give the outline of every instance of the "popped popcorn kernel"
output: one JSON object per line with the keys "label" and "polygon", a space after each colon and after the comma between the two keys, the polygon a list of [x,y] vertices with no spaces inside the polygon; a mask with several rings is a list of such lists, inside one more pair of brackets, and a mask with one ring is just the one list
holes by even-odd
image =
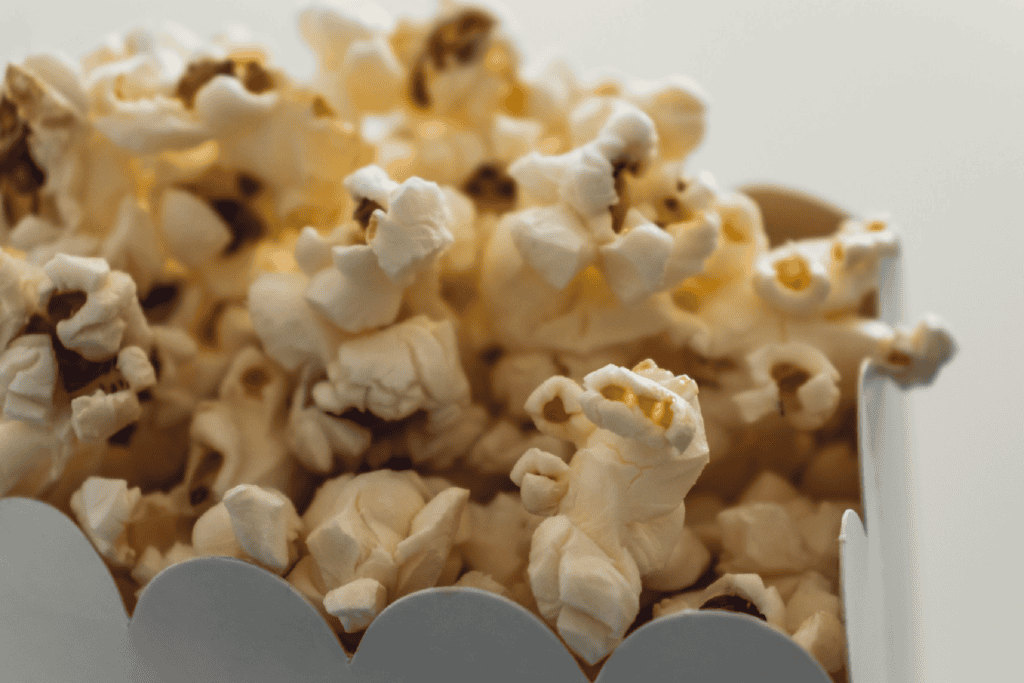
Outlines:
{"label": "popped popcorn kernel", "polygon": [[308,83],[277,66],[268,48],[236,26],[207,41],[172,23],[150,23],[113,35],[81,59],[39,53],[7,67],[0,90],[0,495],[33,496],[69,511],[115,574],[128,603],[163,569],[194,557],[231,556],[282,576],[314,606],[349,649],[391,602],[434,586],[479,588],[512,600],[547,622],[580,661],[595,667],[642,621],[688,610],[725,610],[760,620],[791,637],[838,680],[844,680],[846,637],[840,584],[838,532],[844,510],[862,508],[856,397],[859,368],[866,359],[902,386],[929,383],[958,350],[952,334],[936,315],[898,326],[877,318],[883,273],[900,251],[899,229],[886,214],[836,215],[810,226],[778,213],[779,191],[728,189],[689,161],[706,130],[708,98],[699,85],[680,75],[649,82],[614,76],[587,83],[562,62],[527,75],[509,26],[498,9],[446,1],[429,20],[394,19],[373,4],[341,2],[303,9],[297,23],[316,65]]}

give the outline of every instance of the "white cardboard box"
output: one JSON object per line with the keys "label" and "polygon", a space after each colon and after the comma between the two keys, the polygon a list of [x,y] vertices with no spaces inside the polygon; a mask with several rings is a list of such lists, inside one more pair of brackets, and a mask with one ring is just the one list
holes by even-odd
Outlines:
{"label": "white cardboard box", "polygon": [[[353,682],[586,682],[574,659],[544,623],[512,602],[479,590],[442,588],[413,593],[388,607],[371,625],[351,663],[319,614],[282,579],[254,566],[228,558],[204,558],[173,566],[156,577],[145,589],[130,620],[105,565],[72,521],[46,504],[20,499],[0,499],[0,680],[99,683],[316,681]],[[853,683],[912,681],[917,670],[910,477],[903,392],[865,363],[860,377],[858,402],[864,524],[853,510],[844,515],[840,543],[841,578],[849,651],[849,680]],[[800,647],[758,620],[725,612],[677,614],[651,623],[631,634],[606,661],[597,679],[601,683],[669,681],[827,683],[829,677]],[[792,236],[831,229],[844,214],[819,200],[770,186],[753,186],[746,189],[762,206],[769,229],[784,222]],[[878,310],[885,321],[896,322],[901,309],[900,265],[895,258],[885,266]]]}

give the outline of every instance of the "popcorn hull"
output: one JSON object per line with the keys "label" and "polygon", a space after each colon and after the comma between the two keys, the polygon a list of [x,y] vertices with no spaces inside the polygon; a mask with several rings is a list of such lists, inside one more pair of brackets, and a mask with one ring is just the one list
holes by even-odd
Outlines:
{"label": "popcorn hull", "polygon": [[[20,499],[0,500],[0,672],[10,681],[349,681],[584,681],[588,678],[552,630],[514,602],[474,589],[436,588],[411,594],[388,607],[369,627],[351,661],[319,614],[283,580],[253,565],[227,558],[202,558],[169,567],[147,585],[130,620],[108,570],[72,521],[46,504]],[[851,510],[844,515],[840,542],[842,589],[848,644],[848,679],[854,683],[914,680],[916,671],[911,492],[903,394],[891,380],[864,365],[858,385],[858,422],[864,520]],[[810,656],[785,635],[752,618],[722,612],[691,612],[658,619],[630,634],[602,665],[597,681],[774,681],[827,683],[829,678]],[[768,229],[784,223],[792,232],[772,238],[800,237],[831,230],[844,214],[814,198],[766,186],[745,188],[763,209]],[[879,317],[893,323],[900,315],[900,272],[898,258],[886,263],[879,299]]]}

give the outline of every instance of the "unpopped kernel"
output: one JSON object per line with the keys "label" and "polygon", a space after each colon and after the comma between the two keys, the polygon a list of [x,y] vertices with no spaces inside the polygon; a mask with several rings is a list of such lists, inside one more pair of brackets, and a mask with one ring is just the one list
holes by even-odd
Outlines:
{"label": "unpopped kernel", "polygon": [[304,10],[298,24],[318,63],[312,83],[294,79],[246,32],[235,28],[206,42],[176,24],[150,24],[107,38],[80,61],[42,53],[6,67],[0,101],[0,494],[35,496],[73,515],[112,571],[129,607],[158,571],[196,556],[237,557],[282,576],[315,606],[349,648],[388,603],[431,586],[471,586],[510,598],[547,621],[582,662],[597,664],[640,622],[684,610],[729,609],[787,633],[840,681],[846,677],[837,538],[842,511],[860,506],[854,394],[858,367],[867,358],[904,385],[929,382],[956,347],[939,318],[896,329],[873,316],[883,260],[899,251],[898,230],[881,214],[847,218],[832,234],[771,244],[757,202],[686,163],[705,130],[706,96],[689,80],[586,82],[561,63],[528,78],[513,40],[492,10],[446,1],[431,20],[394,20],[379,8],[335,3]]}

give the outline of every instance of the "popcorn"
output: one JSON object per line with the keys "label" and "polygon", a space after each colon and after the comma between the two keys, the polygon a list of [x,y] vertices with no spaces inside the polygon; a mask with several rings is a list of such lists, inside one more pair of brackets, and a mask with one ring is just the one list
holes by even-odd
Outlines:
{"label": "popcorn", "polygon": [[340,346],[336,358],[327,369],[329,381],[338,402],[339,412],[351,408],[372,412],[385,419],[401,419],[420,409],[436,412],[445,406],[459,401],[468,391],[466,381],[457,366],[455,340],[449,325],[434,323],[421,316],[393,326],[382,332],[353,340]]}
{"label": "popcorn", "polygon": [[827,270],[823,264],[803,250],[795,242],[772,251],[757,262],[753,283],[756,291],[769,304],[787,313],[798,315],[806,315],[817,311],[825,303],[830,291],[830,283]]}
{"label": "popcorn", "polygon": [[[524,506],[532,513],[550,516],[534,532],[529,568],[530,583],[540,611],[579,656],[591,664],[603,658],[622,636],[639,609],[639,595],[645,574],[659,573],[659,585],[671,584],[666,572],[681,586],[696,580],[703,568],[679,574],[687,554],[675,552],[685,513],[682,500],[708,460],[695,383],[687,377],[676,377],[647,360],[631,371],[610,365],[585,377],[582,394],[561,383],[582,412],[576,423],[590,422],[575,439],[590,431],[569,466],[554,455],[533,448],[513,467],[512,480],[521,487]],[[546,403],[541,424],[562,425],[572,420],[560,395]],[[534,394],[549,395],[551,390],[542,385]],[[607,496],[609,486],[620,490],[616,496]]]}
{"label": "popcorn", "polygon": [[793,639],[810,653],[822,666],[825,670],[831,673],[840,671],[845,663],[845,639],[843,635],[843,626],[837,616],[824,611],[819,611],[805,621],[797,632],[793,634]]}
{"label": "popcorn", "polygon": [[244,484],[233,488],[224,494],[222,501],[205,512],[197,521],[193,530],[192,545],[198,555],[224,555],[248,559],[278,574],[285,574],[298,558],[297,542],[301,528],[301,521],[290,500],[278,491]]}
{"label": "popcorn", "polygon": [[941,365],[948,361],[955,352],[956,345],[943,323],[935,315],[927,317],[911,330],[905,328],[897,329],[881,364],[894,378],[907,386],[930,382]]}
{"label": "popcorn", "polygon": [[230,229],[212,208],[192,193],[172,188],[166,191],[162,198],[160,220],[171,255],[186,265],[193,267],[200,266],[225,250],[232,241]]}
{"label": "popcorn", "polygon": [[141,407],[135,393],[131,391],[119,391],[108,394],[98,389],[91,395],[77,397],[71,401],[72,419],[72,426],[77,437],[83,442],[95,441],[108,438],[138,419],[141,415]]}
{"label": "popcorn", "polygon": [[103,259],[58,255],[42,267],[51,280],[54,291],[67,293],[67,300],[70,305],[69,315],[56,321],[56,336],[65,347],[78,353],[87,360],[96,361],[114,355],[122,343],[148,346],[152,341],[150,331],[135,297],[136,289],[131,277],[118,271],[112,271]]}
{"label": "popcorn", "polygon": [[812,560],[810,553],[805,549],[801,535],[785,507],[777,503],[754,503],[748,505],[727,509],[718,514],[718,520],[722,527],[722,541],[725,557],[720,566],[731,572],[756,572],[770,575],[803,570],[810,567]]}
{"label": "popcorn", "polygon": [[0,357],[0,390],[4,394],[2,412],[5,419],[23,421],[44,425],[49,421],[53,406],[53,397],[57,372],[56,359],[49,338],[44,335],[24,335],[14,341]]}
{"label": "popcorn", "polygon": [[787,633],[840,681],[847,675],[837,542],[843,511],[859,507],[855,390],[864,359],[905,387],[930,381],[957,350],[949,331],[935,315],[895,327],[874,317],[884,262],[899,253],[898,230],[881,213],[847,218],[816,230],[789,229],[761,193],[722,189],[709,172],[686,166],[704,133],[707,96],[688,79],[583,82],[562,63],[527,77],[498,12],[449,2],[431,20],[394,20],[374,5],[334,4],[304,10],[299,30],[317,59],[313,83],[297,82],[246,32],[236,27],[207,42],[172,24],[150,24],[111,37],[82,60],[37,54],[7,68],[0,94],[0,495],[33,495],[73,513],[130,598],[167,566],[198,556],[234,556],[280,575],[301,592],[339,633],[358,634],[396,598],[432,586],[470,587],[502,595],[547,620],[579,659],[593,665],[609,653],[651,604],[655,618],[684,609],[723,609],[745,613]]}
{"label": "popcorn", "polygon": [[364,630],[386,604],[409,592],[434,585],[452,545],[469,492],[455,487],[445,488],[434,495],[415,472],[380,470],[356,476],[345,475],[324,485],[303,517],[303,525],[307,531],[306,544],[315,563],[309,571],[319,571],[319,582],[327,589],[322,599],[325,609],[340,620],[344,630],[349,633]]}
{"label": "popcorn", "polygon": [[747,357],[754,380],[761,388],[738,393],[734,398],[745,420],[754,421],[768,413],[777,411],[799,429],[815,429],[822,426],[833,414],[839,402],[840,392],[836,384],[841,375],[825,356],[812,347],[796,343],[761,347]]}
{"label": "popcorn", "polygon": [[285,377],[281,370],[256,349],[250,347],[241,351],[235,358],[219,389],[217,400],[202,403],[197,406],[189,431],[192,441],[184,481],[190,503],[194,506],[202,506],[221,500],[227,491],[240,484],[253,484],[289,492],[294,464],[289,455],[284,437],[276,427],[285,404]]}
{"label": "popcorn", "polygon": [[83,485],[71,498],[71,507],[87,535],[100,553],[114,564],[129,564],[134,558],[134,551],[127,545],[126,526],[142,494],[138,488],[128,489],[124,480],[109,480],[93,477],[85,481]]}
{"label": "popcorn", "polygon": [[727,573],[702,591],[685,593],[660,601],[654,608],[654,617],[658,618],[683,611],[695,610],[718,609],[747,614],[765,621],[775,627],[782,628],[785,623],[786,607],[777,589],[773,587],[766,588],[758,574],[737,574]]}

